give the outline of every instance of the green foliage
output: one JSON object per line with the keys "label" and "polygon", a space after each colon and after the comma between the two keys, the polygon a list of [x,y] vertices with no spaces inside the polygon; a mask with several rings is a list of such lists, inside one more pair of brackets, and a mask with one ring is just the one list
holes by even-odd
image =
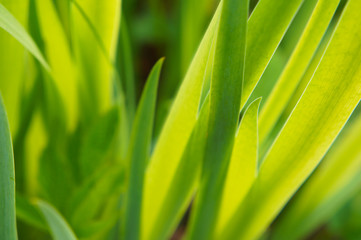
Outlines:
{"label": "green foliage", "polygon": [[0,107],[0,239],[7,239],[92,239],[281,239],[326,238],[359,239],[361,226],[360,217],[360,112],[357,106],[361,98],[361,24],[359,0],[214,0],[210,1],[110,0],[0,0],[0,89],[2,97]]}
{"label": "green foliage", "polygon": [[1,171],[0,178],[0,211],[1,215],[0,226],[0,237],[3,239],[17,239],[16,223],[15,212],[15,183],[14,160],[9,125],[7,119],[5,108],[1,95],[0,96],[0,142],[1,146],[0,151],[0,167]]}

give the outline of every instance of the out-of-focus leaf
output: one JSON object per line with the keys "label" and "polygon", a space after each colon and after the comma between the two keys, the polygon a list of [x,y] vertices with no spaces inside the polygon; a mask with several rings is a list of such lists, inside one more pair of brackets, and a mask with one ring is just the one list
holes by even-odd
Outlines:
{"label": "out-of-focus leaf", "polygon": [[361,184],[361,150],[360,146],[361,138],[361,117],[346,129],[346,133],[341,138],[337,140],[338,145],[331,149],[324,160],[297,194],[287,207],[279,222],[277,224],[272,235],[274,239],[278,239],[301,238],[314,230],[323,223],[327,222],[347,201],[359,191]]}
{"label": "out-of-focus leaf", "polygon": [[41,200],[36,200],[36,204],[43,215],[48,225],[53,238],[56,240],[76,240],[77,238],[67,222],[66,221],[56,209],[49,204]]}
{"label": "out-of-focus leaf", "polygon": [[80,147],[79,160],[80,168],[80,172],[83,178],[85,178],[92,175],[96,169],[106,161],[113,142],[114,142],[117,132],[119,128],[119,111],[118,106],[115,106],[105,114],[91,127],[89,131],[85,136],[83,144]]}
{"label": "out-of-focus leaf", "polygon": [[71,0],[53,0],[55,6],[63,27],[64,31],[65,32],[68,39],[70,45],[71,39],[71,21],[70,17],[71,15],[71,11],[70,6]]}
{"label": "out-of-focus leaf", "polygon": [[114,213],[110,218],[94,221],[84,224],[84,226],[79,227],[76,232],[78,237],[80,238],[91,239],[104,239],[104,234],[107,234],[107,230],[108,232],[116,223],[119,217],[119,214]]}
{"label": "out-of-focus leaf", "polygon": [[128,157],[130,164],[130,168],[128,185],[128,189],[126,197],[126,205],[124,223],[124,239],[132,239],[136,240],[140,238],[140,231],[142,198],[143,192],[144,175],[148,160],[149,160],[149,154],[151,145],[153,124],[154,120],[157,91],[161,68],[164,60],[160,59],[156,64],[150,73],[139,104],[135,118],[129,148]]}
{"label": "out-of-focus leaf", "polygon": [[203,159],[205,142],[207,137],[207,127],[209,112],[209,98],[206,99],[201,109],[195,126],[192,132],[192,134],[184,152],[178,168],[173,178],[169,189],[162,205],[162,211],[158,213],[158,215],[153,225],[152,230],[149,236],[145,236],[141,239],[168,239],[176,227],[190,203],[196,188],[197,188],[201,167],[201,159]]}
{"label": "out-of-focus leaf", "polygon": [[50,68],[48,64],[43,55],[33,40],[26,31],[23,27],[6,8],[1,4],[0,5],[0,28],[2,28],[6,31],[22,44],[29,52],[33,54],[35,58],[39,60],[39,61],[46,70],[50,71]]}
{"label": "out-of-focus leaf", "polygon": [[346,204],[329,222],[327,229],[333,234],[339,236],[344,239],[356,240],[361,238],[361,228],[360,230],[361,222],[361,208],[360,204],[361,198],[361,191],[359,191],[357,195]]}
{"label": "out-of-focus leaf", "polygon": [[64,110],[65,108],[67,126],[70,130],[74,130],[78,117],[78,102],[77,89],[78,83],[76,77],[75,66],[70,49],[69,43],[67,37],[52,0],[36,0],[36,9],[39,27],[42,38],[44,42],[44,52],[51,67],[53,80],[58,90],[62,100],[64,103]]}
{"label": "out-of-focus leaf", "polygon": [[[18,117],[21,95],[21,91],[24,85],[23,80],[24,68],[25,62],[21,61],[24,57],[24,47],[14,38],[5,31],[0,30],[0,71],[1,75],[0,88],[7,111],[7,112],[11,133],[15,140],[18,130],[21,118]],[[26,26],[28,6],[29,5],[28,0],[0,0],[0,2],[18,21],[22,26]]]}
{"label": "out-of-focus leaf", "polygon": [[41,213],[37,207],[29,200],[25,197],[20,195],[17,192],[16,201],[16,214],[17,218],[29,224],[30,225],[46,231],[48,230],[48,227]]}
{"label": "out-of-focus leaf", "polygon": [[291,97],[308,66],[329,24],[340,1],[341,0],[334,0],[330,1],[326,0],[316,1],[317,4],[307,25],[295,49],[282,74],[260,114],[260,140],[262,143],[276,123]]}
{"label": "out-of-focus leaf", "polygon": [[69,220],[72,225],[76,230],[80,228],[84,229],[87,224],[92,221],[94,217],[98,214],[100,210],[104,205],[110,196],[114,194],[118,196],[120,192],[124,186],[124,169],[125,168],[111,165],[107,165],[102,167],[84,182],[74,193],[74,195],[70,196],[69,202],[66,215],[69,216]]}
{"label": "out-of-focus leaf", "polygon": [[135,77],[132,52],[130,38],[127,24],[124,16],[122,16],[120,29],[119,32],[119,36],[117,48],[117,55],[115,60],[115,64],[118,70],[119,75],[123,85],[124,93],[127,109],[127,115],[129,123],[132,124],[134,117],[136,106],[136,86],[137,86]]}
{"label": "out-of-focus leaf", "polygon": [[40,189],[41,196],[54,205],[57,209],[62,210],[65,208],[66,204],[69,194],[72,190],[73,186],[73,181],[71,173],[72,173],[69,165],[60,149],[53,145],[55,143],[50,143],[43,152],[40,158],[39,164],[38,181]]}
{"label": "out-of-focus leaf", "polygon": [[15,198],[15,182],[14,161],[12,143],[5,107],[3,103],[2,97],[0,94],[0,217],[0,239],[17,239],[16,221]]}
{"label": "out-of-focus leaf", "polygon": [[179,36],[181,37],[180,44],[180,70],[181,75],[185,74],[195,52],[198,44],[201,39],[207,11],[205,11],[207,5],[211,1],[203,0],[196,1],[190,0],[179,1],[180,15],[180,31]]}
{"label": "out-of-focus leaf", "polygon": [[252,102],[245,112],[242,118],[236,137],[228,170],[224,189],[222,195],[222,199],[219,216],[217,220],[216,239],[222,239],[222,236],[217,236],[225,226],[232,215],[240,204],[255,180],[258,173],[258,112],[261,100],[261,97]]}
{"label": "out-of-focus leaf", "polygon": [[100,5],[98,0],[75,0],[71,2],[73,28],[72,35],[74,42],[74,49],[76,61],[79,72],[79,76],[80,105],[82,121],[88,122],[94,119],[94,117],[110,108],[113,95],[112,87],[114,70],[115,51],[118,35],[120,20],[120,0],[115,0],[103,1]]}
{"label": "out-of-focus leaf", "polygon": [[249,7],[249,1],[228,0],[224,0],[216,37],[216,42],[210,89],[210,106],[207,135],[200,187],[197,195],[188,233],[189,239],[209,239],[213,233],[221,202],[222,191],[224,184],[231,155],[238,122],[242,88],[244,76],[246,41],[247,23]]}
{"label": "out-of-focus leaf", "polygon": [[351,0],[346,7],[330,43],[313,77],[277,139],[266,156],[264,162],[260,168],[259,175],[245,199],[237,210],[229,223],[225,232],[225,236],[231,239],[236,238],[253,239],[260,236],[290,198],[315,168],[347,121],[349,117],[361,98],[361,71],[359,67],[361,63],[361,38],[360,34],[361,26],[353,24],[356,18],[360,22],[360,16],[358,10],[361,6],[361,2],[357,0]]}

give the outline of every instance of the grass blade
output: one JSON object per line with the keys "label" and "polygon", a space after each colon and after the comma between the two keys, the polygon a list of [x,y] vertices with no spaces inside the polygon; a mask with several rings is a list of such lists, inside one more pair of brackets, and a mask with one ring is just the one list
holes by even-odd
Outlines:
{"label": "grass blade", "polygon": [[276,85],[260,114],[260,140],[262,143],[276,123],[291,97],[297,86],[300,80],[307,68],[309,63],[323,36],[329,24],[340,1],[341,0],[334,0],[330,1],[326,0],[317,1],[317,4],[303,34]]}
{"label": "grass blade", "polygon": [[[212,45],[220,14],[222,8],[218,7],[198,49],[179,90],[156,145],[146,172],[146,177],[144,201],[144,211],[142,220],[143,232],[148,235],[165,196],[190,136],[196,122],[199,106],[199,100],[202,90],[204,76],[210,49]],[[303,0],[296,0],[292,1],[286,0],[275,1],[271,0],[261,0],[256,7],[248,21],[249,26],[247,35],[246,58],[246,68],[253,69],[245,72],[245,86],[248,86],[248,90],[242,94],[242,105],[244,105],[267,65],[292,19]],[[263,34],[266,32],[270,34]]]}
{"label": "grass blade", "polygon": [[130,173],[126,204],[124,228],[124,239],[136,240],[140,238],[140,226],[142,199],[143,191],[144,175],[148,159],[151,144],[153,124],[154,120],[156,102],[157,90],[161,68],[164,60],[160,59],[153,68],[149,76],[141,98],[135,118],[128,156],[130,163]]}
{"label": "grass blade", "polygon": [[114,71],[114,67],[113,63],[115,58],[115,49],[118,35],[120,20],[120,0],[113,0],[105,1],[101,4],[96,0],[73,0],[71,4],[72,11],[73,29],[72,34],[74,41],[74,46],[75,58],[80,72],[79,77],[79,88],[81,96],[80,103],[80,108],[83,112],[84,121],[88,121],[92,119],[98,114],[110,108],[113,94],[111,90]]}
{"label": "grass blade", "polygon": [[50,68],[48,64],[43,55],[33,40],[23,27],[7,9],[1,4],[0,5],[0,28],[2,28],[15,38],[18,41],[38,60],[47,71],[50,71]]}
{"label": "grass blade", "polygon": [[300,239],[310,233],[333,216],[347,201],[359,191],[361,180],[361,150],[359,146],[361,139],[361,117],[357,117],[359,118],[347,128],[345,135],[340,136],[341,138],[337,140],[338,145],[331,149],[329,153],[320,165],[290,203],[285,212],[281,216],[280,221],[276,223],[272,238],[275,239],[289,239],[290,237]]}
{"label": "grass blade", "polygon": [[75,235],[70,227],[66,221],[56,209],[49,204],[43,201],[37,199],[36,204],[46,220],[53,238],[56,240],[75,240],[77,239]]}
{"label": "grass blade", "polygon": [[[0,96],[0,217],[0,239],[17,239],[16,221],[15,198],[15,178],[14,161],[12,143],[9,126],[5,109],[1,94]],[[0,6],[0,12],[1,10],[1,4]]]}
{"label": "grass blade", "polygon": [[[39,31],[44,43],[44,52],[51,67],[53,80],[60,94],[62,101],[63,99],[65,110],[68,130],[74,130],[78,119],[78,113],[79,115],[77,90],[78,84],[75,67],[70,45],[55,6],[52,0],[41,0],[39,1],[35,1],[36,8],[32,11],[37,15]],[[64,3],[67,2],[63,0]]]}
{"label": "grass blade", "polygon": [[222,237],[217,235],[221,233],[226,224],[234,212],[240,204],[255,180],[258,173],[258,112],[261,100],[261,97],[252,102],[245,112],[243,116],[236,136],[231,158],[227,173],[225,185],[222,195],[222,200],[220,210],[220,214],[217,221],[216,235],[216,239],[222,239]]}
{"label": "grass blade", "polygon": [[210,108],[208,128],[208,136],[206,142],[201,184],[196,201],[192,219],[189,231],[189,239],[209,239],[215,224],[221,199],[221,193],[223,186],[231,152],[238,120],[244,73],[245,52],[247,24],[249,4],[248,0],[237,1],[229,0],[225,0],[223,3],[216,43],[210,90]]}
{"label": "grass blade", "polygon": [[237,210],[229,224],[226,236],[230,238],[238,237],[246,239],[253,239],[260,236],[290,198],[317,165],[333,142],[336,137],[343,127],[361,98],[361,71],[359,67],[361,63],[361,39],[360,35],[361,25],[352,24],[356,19],[360,21],[358,10],[361,6],[361,2],[357,0],[350,0],[346,8],[321,62],[297,105],[277,139],[266,156],[257,178],[245,200]]}
{"label": "grass blade", "polygon": [[185,150],[178,168],[172,180],[170,189],[169,189],[162,205],[162,211],[158,215],[152,229],[151,235],[146,237],[145,239],[168,239],[173,232],[190,203],[197,187],[201,168],[201,159],[203,159],[205,142],[207,137],[207,127],[209,112],[209,98],[207,98],[202,106],[197,122]]}
{"label": "grass blade", "polygon": [[260,0],[249,18],[248,25],[246,47],[246,60],[244,82],[241,105],[243,107],[252,93],[265,69],[278,46],[287,29],[299,8],[304,0],[295,0],[291,1],[287,0],[280,0],[276,1],[272,0]]}
{"label": "grass blade", "polygon": [[85,134],[83,142],[80,147],[79,158],[79,162],[80,172],[83,178],[84,179],[90,176],[101,166],[108,162],[108,156],[111,149],[112,144],[115,142],[118,129],[119,129],[120,111],[118,106],[114,106],[97,120],[90,128],[88,132]]}
{"label": "grass blade", "polygon": [[46,231],[48,230],[47,224],[38,208],[32,204],[30,200],[25,197],[20,195],[17,192],[16,199],[16,217],[30,225],[43,230]]}
{"label": "grass blade", "polygon": [[206,67],[208,58],[219,16],[220,9],[219,7],[203,39],[177,95],[167,119],[155,147],[146,171],[145,182],[142,221],[142,233],[145,236],[149,235],[157,215],[161,208],[161,203],[163,202],[184,150],[188,141],[197,118],[199,101],[202,87],[204,74]]}

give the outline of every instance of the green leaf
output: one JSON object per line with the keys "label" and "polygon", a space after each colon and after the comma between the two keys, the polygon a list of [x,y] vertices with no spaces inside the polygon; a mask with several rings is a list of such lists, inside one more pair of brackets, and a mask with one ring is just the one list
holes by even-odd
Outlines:
{"label": "green leaf", "polygon": [[72,180],[71,170],[69,164],[67,164],[66,158],[60,150],[52,144],[49,144],[44,150],[39,160],[39,167],[37,177],[37,183],[39,184],[41,196],[46,200],[52,203],[57,209],[62,210],[65,208],[69,194],[74,187],[74,183]]}
{"label": "green leaf", "polygon": [[70,197],[67,212],[67,216],[70,216],[69,220],[76,230],[80,228],[84,229],[85,226],[94,219],[107,202],[110,197],[114,195],[118,196],[124,187],[125,176],[124,167],[111,165],[107,165],[102,167],[85,181]]}
{"label": "green leaf", "polygon": [[[15,182],[14,161],[12,143],[9,126],[5,109],[1,94],[0,96],[0,217],[0,239],[17,239],[16,221],[15,198]],[[0,12],[1,10],[1,4],[0,6]]]}
{"label": "green leaf", "polygon": [[156,102],[157,90],[161,69],[164,59],[160,59],[156,64],[150,73],[139,104],[135,118],[132,131],[128,156],[130,167],[129,179],[125,213],[124,226],[124,239],[132,239],[136,240],[140,238],[140,226],[141,212],[143,189],[144,175],[149,156],[150,149],[151,145],[153,124],[154,120]]}
{"label": "green leaf", "polygon": [[75,235],[70,227],[66,221],[56,209],[49,204],[41,200],[36,200],[36,204],[43,215],[50,229],[52,236],[55,240],[75,240],[77,239]]}
{"label": "green leaf", "polygon": [[[226,182],[223,190],[219,216],[217,222],[216,235],[220,234],[222,229],[223,229],[234,212],[242,201],[252,185],[258,174],[258,112],[261,100],[261,98],[258,98],[249,105],[243,116],[235,139],[230,162],[227,172]],[[222,239],[219,235],[216,239]]]}
{"label": "green leaf", "polygon": [[[7,107],[7,112],[11,133],[15,140],[19,125],[20,118],[18,116],[21,99],[21,91],[24,87],[25,84],[23,83],[24,73],[22,69],[24,68],[24,61],[18,61],[24,58],[24,47],[6,31],[0,30],[0,69],[1,75],[0,88],[5,106]],[[0,3],[2,3],[7,9],[18,21],[21,25],[26,26],[28,8],[28,0],[1,0]],[[24,81],[28,83],[30,81]]]}
{"label": "green leaf", "polygon": [[179,2],[180,14],[180,27],[179,31],[180,41],[180,72],[182,76],[186,71],[193,56],[196,50],[198,44],[201,39],[203,32],[203,26],[207,17],[206,12],[206,8],[210,1],[204,0],[195,1],[191,0],[184,0]]}
{"label": "green leaf", "polygon": [[93,118],[98,114],[107,110],[111,107],[112,97],[112,82],[115,68],[113,64],[115,57],[115,51],[113,51],[116,45],[121,17],[120,10],[120,0],[115,0],[103,1],[100,5],[98,0],[77,0],[71,2],[72,35],[74,44],[74,49],[77,68],[80,72],[79,77],[79,89],[81,96],[80,103],[80,108],[82,111],[82,120],[87,121]]}
{"label": "green leaf", "polygon": [[50,71],[50,68],[43,55],[33,40],[26,31],[23,27],[7,9],[1,4],[0,5],[0,28],[2,28],[15,38],[18,41],[38,60],[47,71]]}
{"label": "green leaf", "polygon": [[360,33],[361,25],[354,25],[355,19],[360,20],[359,10],[361,6],[361,2],[357,0],[350,0],[347,6],[321,62],[302,96],[275,142],[266,156],[260,169],[259,174],[249,193],[230,221],[224,236],[231,239],[235,238],[252,239],[259,237],[317,165],[347,121],[349,117],[361,98],[361,71],[359,67],[361,63],[361,38]]}
{"label": "green leaf", "polygon": [[117,53],[115,61],[115,65],[120,76],[120,80],[122,81],[124,92],[126,104],[127,105],[128,115],[127,113],[129,123],[132,124],[134,118],[136,106],[136,81],[133,63],[133,59],[130,38],[129,33],[128,26],[123,15],[122,16],[121,23],[119,32],[119,36],[117,48]]}
{"label": "green leaf", "polygon": [[322,0],[313,2],[318,2],[307,25],[291,57],[265,105],[260,114],[260,140],[262,143],[276,123],[291,97],[308,66],[329,24],[340,1],[341,0]]}
{"label": "green leaf", "polygon": [[[37,15],[39,31],[44,42],[44,51],[52,70],[52,78],[59,92],[61,98],[64,103],[64,108],[66,116],[66,120],[68,129],[72,130],[75,128],[78,118],[79,111],[77,94],[78,88],[77,74],[75,66],[76,66],[73,58],[70,45],[55,6],[52,0],[35,0],[36,9],[33,12]],[[65,4],[68,1],[62,0]]]}
{"label": "green leaf", "polygon": [[201,159],[203,159],[205,142],[207,138],[207,127],[209,112],[209,98],[207,97],[201,109],[195,126],[189,141],[188,142],[179,165],[170,185],[171,187],[168,191],[166,196],[162,204],[162,211],[158,213],[156,220],[153,225],[152,230],[150,235],[145,237],[144,239],[169,239],[177,226],[190,203],[197,187],[201,168]]}
{"label": "green leaf", "polygon": [[28,199],[26,197],[22,196],[18,193],[16,195],[16,217],[21,220],[29,224],[30,225],[43,230],[47,231],[48,229],[47,224],[38,208]]}
{"label": "green leaf", "polygon": [[107,162],[109,153],[114,142],[116,137],[116,134],[119,128],[120,113],[118,112],[120,111],[118,106],[115,106],[108,111],[98,119],[84,136],[84,140],[80,148],[79,156],[80,172],[83,178],[90,176],[103,164]]}
{"label": "green leaf", "polygon": [[[146,236],[150,232],[152,224],[161,208],[161,204],[167,192],[195,124],[199,106],[199,99],[201,94],[207,62],[217,26],[221,9],[219,6],[203,38],[173,103],[172,107],[159,137],[147,169],[145,182],[142,224],[142,231]],[[246,69],[250,67],[251,71],[245,71],[245,87],[248,86],[248,92],[243,92],[242,99],[242,105],[244,105],[249,96],[263,72],[297,10],[303,0],[280,0],[275,2],[274,0],[261,0],[253,12],[248,22],[249,26],[247,35],[246,64]]]}
{"label": "green leaf", "polygon": [[209,229],[214,229],[219,208],[221,201],[221,195],[226,175],[232,149],[238,121],[244,73],[247,23],[249,4],[249,0],[225,0],[223,3],[216,43],[210,90],[210,107],[208,127],[208,134],[205,147],[204,162],[200,187],[196,200],[188,234],[189,239],[209,239],[213,232]]}
{"label": "green leaf", "polygon": [[361,150],[359,146],[361,141],[361,117],[357,117],[359,118],[346,129],[346,133],[342,132],[341,138],[336,140],[338,144],[334,146],[320,165],[290,203],[275,226],[274,231],[272,235],[273,239],[289,239],[290,237],[300,239],[310,233],[322,224],[329,220],[339,209],[359,191],[361,182]]}
{"label": "green leaf", "polygon": [[161,204],[166,195],[184,150],[188,141],[197,118],[199,101],[201,93],[203,78],[211,45],[213,41],[213,36],[218,22],[220,7],[217,11],[203,39],[177,95],[164,126],[157,143],[155,147],[146,171],[144,191],[144,199],[142,209],[145,209],[142,213],[142,236],[148,236],[151,230],[156,217],[162,206]]}
{"label": "green leaf", "polygon": [[241,105],[243,107],[254,89],[280,42],[292,20],[304,0],[280,0],[276,1],[272,0],[260,0],[251,15],[248,21],[248,25],[246,47],[246,60],[244,82]]}

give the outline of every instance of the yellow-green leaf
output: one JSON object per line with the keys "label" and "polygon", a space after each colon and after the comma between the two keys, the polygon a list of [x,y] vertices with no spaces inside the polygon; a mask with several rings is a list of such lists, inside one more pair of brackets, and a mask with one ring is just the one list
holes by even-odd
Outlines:
{"label": "yellow-green leaf", "polygon": [[222,200],[220,210],[220,214],[217,222],[216,235],[216,239],[222,239],[222,236],[217,236],[225,226],[232,215],[237,208],[252,185],[258,173],[258,111],[261,101],[261,97],[252,102],[245,112],[242,118],[236,137],[228,170],[224,189],[222,193]]}
{"label": "yellow-green leaf", "polygon": [[341,0],[319,0],[317,4],[307,25],[292,55],[266,103],[260,114],[260,141],[263,142],[283,111],[296,88],[309,63],[323,36],[340,1]]}
{"label": "yellow-green leaf", "polygon": [[230,239],[237,237],[245,239],[254,239],[260,236],[290,198],[315,168],[347,121],[349,117],[361,98],[361,66],[361,24],[354,24],[355,20],[360,23],[361,19],[359,12],[361,2],[357,0],[350,0],[345,8],[341,19],[321,62],[301,98],[269,152],[260,168],[259,175],[245,199],[232,218],[225,232]]}
{"label": "yellow-green leaf", "polygon": [[273,231],[272,238],[277,239],[302,238],[330,219],[347,201],[359,191],[361,182],[361,150],[360,146],[361,138],[361,117],[357,117],[359,118],[354,122],[342,134],[341,138],[336,141],[337,145],[334,146],[320,165],[292,200]]}

